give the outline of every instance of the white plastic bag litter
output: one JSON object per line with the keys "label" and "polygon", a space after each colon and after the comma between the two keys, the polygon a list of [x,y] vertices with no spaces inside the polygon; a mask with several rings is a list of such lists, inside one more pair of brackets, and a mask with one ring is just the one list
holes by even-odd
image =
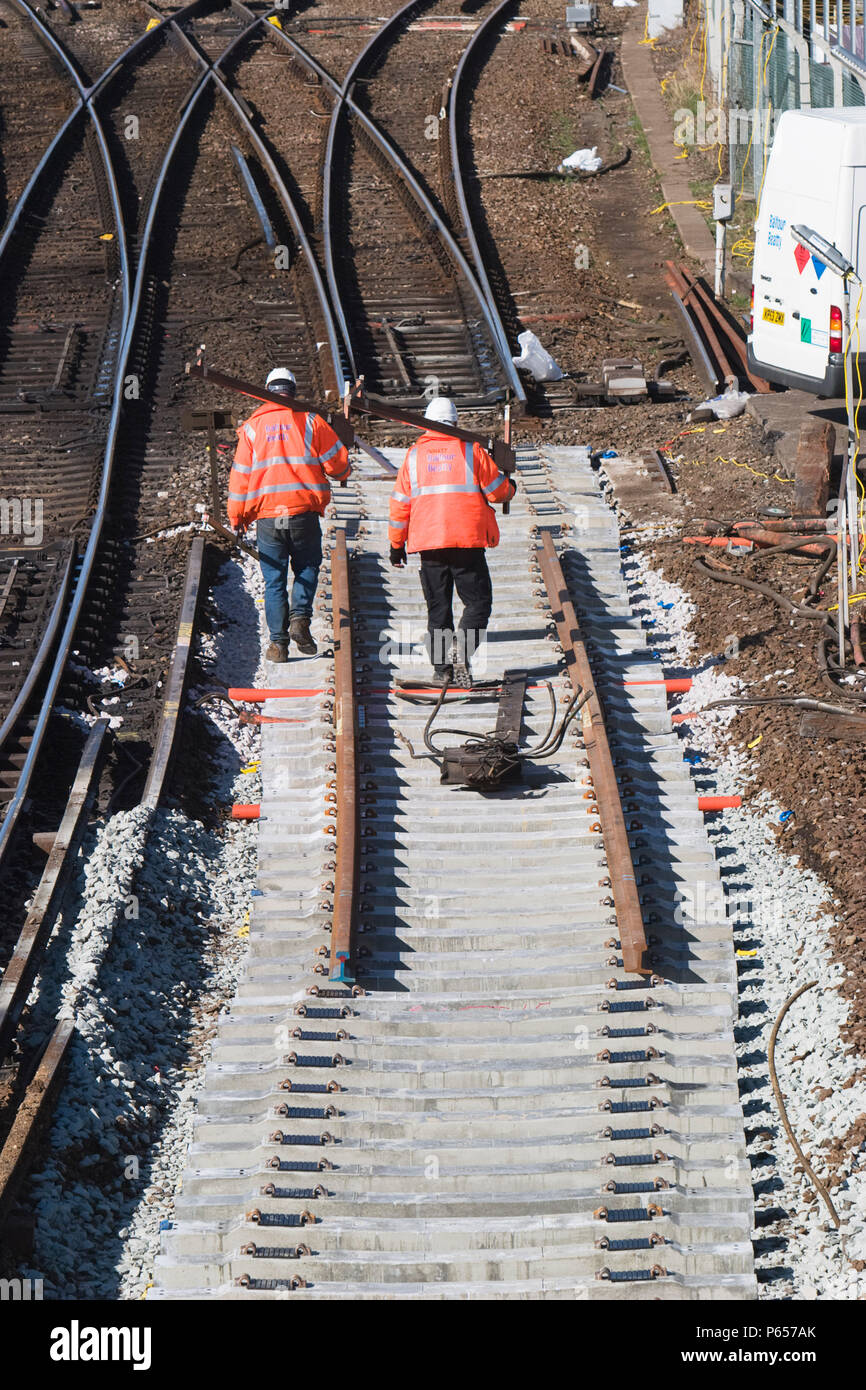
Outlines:
{"label": "white plastic bag litter", "polygon": [[520,354],[512,359],[516,367],[529,371],[536,381],[557,381],[563,379],[563,372],[553,358],[543,347],[534,333],[527,330],[517,336],[521,349]]}
{"label": "white plastic bag litter", "polygon": [[637,0],[612,0],[613,7],[617,8],[628,7],[636,7],[637,3]]}
{"label": "white plastic bag litter", "polygon": [[723,394],[705,401],[696,409],[700,411],[710,410],[716,419],[732,419],[742,414],[750,397],[749,393],[736,390],[735,387],[729,387]]}
{"label": "white plastic bag litter", "polygon": [[557,172],[563,173],[575,170],[590,173],[597,172],[602,166],[603,160],[598,156],[597,147],[579,149],[565,158],[558,166]]}

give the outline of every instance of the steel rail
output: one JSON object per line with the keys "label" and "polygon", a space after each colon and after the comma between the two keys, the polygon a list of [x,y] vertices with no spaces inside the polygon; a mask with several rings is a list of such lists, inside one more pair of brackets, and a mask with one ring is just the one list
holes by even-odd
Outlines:
{"label": "steel rail", "polygon": [[[518,399],[526,399],[509,352],[503,359],[489,302],[470,264],[449,228],[389,137],[355,102],[346,83],[342,85],[293,38],[281,30],[269,25],[269,36],[278,43],[282,43],[310,72],[314,72],[330,90],[335,100],[326,150],[324,174],[323,227],[326,273],[333,309],[341,330],[352,370],[356,371],[349,329],[340,291],[331,238],[333,207],[331,192],[333,180],[333,149],[337,124],[344,109],[356,119],[408,188],[427,221],[442,241],[455,267],[465,279],[477,303],[510,386],[515,376],[521,394]],[[388,21],[386,27],[390,30],[405,12],[415,7],[417,0],[411,0],[409,4]],[[353,83],[357,78],[357,58],[346,80]],[[238,0],[233,0],[233,9],[253,14]],[[369,53],[374,46],[375,34],[359,56]]]}
{"label": "steel rail", "polygon": [[597,694],[587,650],[550,531],[545,529],[541,548],[536,549],[536,558],[540,567],[566,663],[566,671],[575,693],[581,689],[594,692],[581,709],[581,723],[606,854],[624,967],[627,972],[643,975],[651,973],[645,959],[647,945],[635,874],[621,800],[609,744],[602,705]]}
{"label": "steel rail", "polygon": [[67,1018],[59,1021],[41,1057],[35,1076],[28,1086],[16,1113],[16,1117],[0,1152],[0,1231],[7,1220],[34,1153],[35,1145],[51,1107],[59,1082],[66,1053],[74,1031],[74,1021]]}
{"label": "steel rail", "polygon": [[[161,19],[157,25],[144,33],[116,58],[93,84],[85,84],[70,55],[44,22],[32,9],[27,0],[7,0],[36,25],[38,34],[69,72],[79,93],[79,100],[45,150],[9,216],[0,237],[0,264],[8,244],[33,192],[73,124],[87,111],[96,119],[92,103],[133,56],[138,57],[138,50],[150,44],[169,24],[191,17],[192,13],[208,4],[211,0],[194,0],[175,15]],[[108,160],[107,166],[113,179],[113,165],[106,146],[102,146]],[[124,237],[121,250],[126,251],[129,241]]]}
{"label": "steel rail", "polygon": [[162,793],[180,718],[181,704],[183,698],[201,580],[204,554],[204,537],[195,537],[190,548],[178,629],[166,683],[166,688],[159,728],[140,805],[155,810]]}
{"label": "steel rail", "polygon": [[[771,392],[770,383],[751,372],[748,367],[745,337],[741,329],[729,318],[708,288],[701,284],[700,279],[683,266],[677,266],[677,270],[681,283],[688,288],[682,298],[684,305],[689,298],[694,297],[727,341],[739,365],[738,375],[746,378],[758,393],[766,394]],[[733,368],[734,363],[729,352],[722,347],[725,361]]]}
{"label": "steel rail", "polygon": [[352,953],[360,874],[359,869],[360,829],[357,758],[357,713],[354,690],[351,602],[346,532],[341,528],[337,533],[331,559],[332,610],[334,638],[335,688],[334,710],[336,750],[337,839],[333,913],[331,933],[329,977],[332,982],[354,984]]}
{"label": "steel rail", "polygon": [[503,0],[481,23],[464,49],[450,84],[447,111],[447,118],[451,172],[455,194],[479,284],[487,298],[497,335],[497,344],[501,359],[509,364],[512,388],[516,400],[522,404],[526,403],[526,393],[514,364],[506,333],[490,284],[480,247],[477,239],[466,192],[458,131],[462,91],[461,82],[472,59],[476,44],[494,27],[514,4],[516,0]]}
{"label": "steel rail", "polygon": [[344,395],[346,386],[343,363],[336,326],[320,270],[299,214],[289,191],[264,141],[255,128],[252,121],[230,88],[219,68],[242,42],[247,41],[258,28],[266,23],[266,16],[253,16],[250,26],[229,45],[216,61],[212,62],[196,43],[178,28],[177,33],[197,60],[207,68],[220,93],[229,105],[260,160],[265,168],[295,233],[315,288],[317,299],[323,315],[334,378],[334,388],[338,401]]}
{"label": "steel rail", "polygon": [[37,650],[24,681],[17,694],[0,728],[0,748],[2,748],[22,714],[36,684],[56,638],[69,592],[77,552],[74,544],[70,549],[57,595],[54,602],[49,620],[44,630]]}
{"label": "steel rail", "polygon": [[0,981],[0,1062],[6,1056],[32,984],[39,967],[41,954],[52,929],[60,894],[83,830],[83,819],[95,793],[95,777],[109,721],[101,718],[93,727],[87,740],[64,814],[17,942]]}
{"label": "steel rail", "polygon": [[[124,325],[114,377],[112,408],[103,460],[100,488],[77,583],[34,730],[30,747],[0,829],[0,866],[3,861],[28,790],[29,784],[54,705],[84,603],[87,586],[93,569],[106,515],[124,398],[124,386],[144,291],[146,270],[153,239],[159,205],[168,174],[191,117],[212,79],[212,70],[208,69],[193,86],[187,97],[155,182],[140,242],[139,258],[129,308]],[[257,16],[252,29],[262,21]],[[239,36],[230,47],[241,40],[246,34]]]}
{"label": "steel rail", "polygon": [[[129,309],[130,287],[130,269],[128,253],[128,239],[120,205],[120,197],[113,165],[101,125],[93,103],[132,57],[138,58],[141,51],[172,21],[167,18],[141,36],[111,63],[102,75],[90,85],[86,84],[71,56],[25,0],[8,0],[36,25],[38,35],[66,69],[79,93],[79,101],[51,141],[15,205],[0,238],[0,266],[32,196],[72,127],[87,111],[101,137],[100,145],[113,207],[121,257],[122,300],[121,311],[121,340]],[[73,551],[50,618],[24,683],[0,728],[0,748],[20,717],[47,660],[67,603],[72,572]],[[210,0],[194,0],[178,14],[186,19],[207,4]]]}
{"label": "steel rail", "polygon": [[339,321],[354,380],[358,375],[351,333],[340,290],[331,231],[333,223],[333,181],[334,157],[344,101],[362,67],[383,44],[390,34],[409,20],[410,15],[424,4],[424,0],[409,0],[374,33],[351,64],[342,84],[335,84],[335,103],[331,113],[324,157],[322,220],[325,263],[329,288]]}

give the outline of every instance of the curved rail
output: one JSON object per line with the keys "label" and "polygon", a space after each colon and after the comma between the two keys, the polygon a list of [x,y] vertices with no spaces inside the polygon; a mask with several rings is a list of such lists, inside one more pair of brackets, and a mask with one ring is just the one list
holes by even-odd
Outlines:
{"label": "curved rail", "polygon": [[[491,316],[496,328],[497,344],[502,359],[512,362],[511,350],[489,281],[483,257],[476,236],[465,188],[458,132],[459,105],[462,95],[461,83],[476,47],[485,35],[499,22],[506,11],[514,4],[515,0],[504,0],[484,19],[465,47],[451,81],[447,111],[448,132],[451,170],[457,202],[478,280],[490,306]],[[521,384],[517,400],[526,401],[525,392]],[[519,378],[515,368],[514,375]]]}
{"label": "curved rail", "polygon": [[265,23],[265,16],[252,16],[250,27],[237,36],[218,59],[214,62],[176,26],[176,32],[199,62],[207,68],[219,91],[230,107],[270,178],[274,189],[293,228],[315,287],[318,302],[323,315],[331,361],[337,398],[341,398],[345,391],[344,369],[339,339],[331,307],[318,265],[300,216],[289,191],[276,166],[267,147],[219,69],[240,43],[248,40],[258,27]]}
{"label": "curved rail", "polygon": [[[353,367],[350,337],[334,264],[330,233],[333,204],[331,197],[333,163],[330,157],[334,143],[332,136],[344,108],[357,120],[406,185],[427,221],[440,237],[455,267],[465,278],[479,307],[514,398],[521,403],[526,401],[526,394],[507,347],[503,356],[500,337],[489,301],[472,268],[449,228],[391,140],[353,99],[349,87],[356,81],[359,59],[375,49],[375,35],[350,68],[346,83],[341,86],[297,41],[283,31],[269,25],[271,38],[287,47],[302,64],[328,86],[335,100],[328,140],[328,152],[324,176],[323,225],[327,279],[335,315],[342,331]],[[385,27],[390,30],[419,0],[413,0],[390,19]],[[252,14],[243,4],[235,3],[234,9]]]}
{"label": "curved rail", "polygon": [[[34,729],[30,747],[0,829],[0,864],[5,856],[26,795],[57,695],[83,606],[88,583],[94,566],[105,520],[124,396],[124,384],[142,300],[146,270],[159,204],[168,174],[181,140],[191,117],[212,79],[210,67],[191,88],[156,179],[141,238],[141,249],[128,311],[125,318],[114,376],[112,408],[104,453],[99,493],[77,583]],[[218,61],[222,61],[237,43],[263,21],[257,15],[253,23],[237,37]]]}
{"label": "curved rail", "polygon": [[[142,35],[111,63],[95,82],[87,84],[76,61],[26,0],[10,0],[17,10],[33,23],[40,39],[66,70],[78,92],[80,98],[45,150],[14,207],[0,237],[0,266],[9,250],[20,222],[37,188],[65,140],[78,121],[89,116],[97,135],[112,206],[121,268],[121,342],[129,311],[131,288],[129,244],[113,162],[94,102],[132,58],[137,58],[169,24],[191,16],[207,4],[209,0],[194,0],[172,18],[166,18]],[[71,556],[48,623],[23,685],[0,728],[1,748],[20,717],[47,660],[59,628],[67,601],[72,574]],[[0,854],[3,841],[0,834]]]}

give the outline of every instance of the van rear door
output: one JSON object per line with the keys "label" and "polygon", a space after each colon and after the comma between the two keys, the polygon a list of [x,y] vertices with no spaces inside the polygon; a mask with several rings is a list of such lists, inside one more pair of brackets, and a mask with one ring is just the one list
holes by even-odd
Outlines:
{"label": "van rear door", "polygon": [[756,227],[753,321],[751,347],[756,363],[766,365],[770,379],[820,389],[827,376],[831,341],[831,309],[842,304],[840,280],[791,237],[791,224],[805,224],[844,249],[850,242],[850,229],[840,229],[840,214],[843,208],[850,219],[852,169],[839,167],[842,147],[840,127],[793,112],[782,115],[771,152]]}

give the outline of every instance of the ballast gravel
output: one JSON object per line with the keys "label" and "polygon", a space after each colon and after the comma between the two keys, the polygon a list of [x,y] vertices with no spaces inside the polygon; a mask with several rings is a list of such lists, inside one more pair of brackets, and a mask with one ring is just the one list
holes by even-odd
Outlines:
{"label": "ballast gravel", "polygon": [[[825,883],[784,848],[785,828],[805,807],[783,807],[758,786],[748,745],[733,743],[728,730],[737,708],[705,709],[712,701],[732,699],[742,692],[742,682],[725,673],[726,652],[701,653],[694,629],[696,607],[689,595],[661,575],[625,527],[623,565],[633,599],[652,623],[666,675],[692,674],[692,689],[677,700],[677,711],[695,716],[676,724],[700,794],[743,796],[743,806],[709,816],[707,824],[723,873],[727,903],[684,904],[684,911],[723,911],[731,921],[739,970],[739,1015],[735,1036],[756,1212],[753,1236],[760,1297],[769,1299],[844,1300],[866,1298],[866,1144],[859,1143],[830,1169],[826,1160],[832,1142],[866,1120],[866,1083],[860,1058],[848,1054],[839,1036],[849,1008],[839,991],[845,968],[831,957],[829,928],[841,906]],[[838,1232],[786,1138],[772,1090],[768,1062],[769,1035],[780,1009],[794,991],[813,980],[817,983],[793,1003],[781,1027],[776,1047],[776,1068],[790,1123],[810,1163],[823,1182],[830,1178],[831,1196],[842,1223]],[[789,677],[795,682],[795,672],[769,672],[765,679]]]}
{"label": "ballast gravel", "polygon": [[[136,1299],[147,1295],[162,1222],[170,1220],[192,1133],[193,1113],[219,1011],[231,1001],[243,964],[250,897],[257,866],[255,828],[248,823],[225,820],[215,832],[176,809],[151,813],[139,808],[114,815],[97,826],[82,848],[79,868],[31,996],[33,1024],[47,1036],[59,1012],[77,1019],[65,1082],[57,1102],[45,1162],[33,1174],[24,1200],[35,1216],[35,1244],[28,1276],[43,1278],[46,1298]],[[192,705],[203,691],[256,682],[260,656],[261,579],[256,563],[225,563],[213,592],[213,634],[199,639],[198,658],[205,675],[199,689],[190,692],[185,719],[206,719],[221,731],[211,790],[215,807],[256,798],[257,771],[242,771],[257,754],[258,733],[239,724],[227,705],[210,702],[193,713]]]}

